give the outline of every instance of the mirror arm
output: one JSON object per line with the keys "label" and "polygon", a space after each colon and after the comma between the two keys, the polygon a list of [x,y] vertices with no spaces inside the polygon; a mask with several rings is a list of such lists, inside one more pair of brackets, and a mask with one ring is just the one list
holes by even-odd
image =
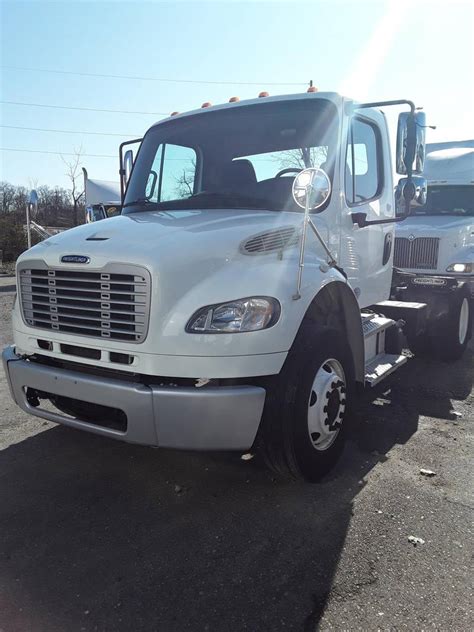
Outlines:
{"label": "mirror arm", "polygon": [[356,109],[370,108],[388,106],[401,105],[405,105],[403,104],[409,105],[412,114],[414,115],[416,109],[414,103],[410,100],[400,99],[402,100],[396,100],[382,101],[366,103],[360,103],[354,102],[353,106],[355,110]]}

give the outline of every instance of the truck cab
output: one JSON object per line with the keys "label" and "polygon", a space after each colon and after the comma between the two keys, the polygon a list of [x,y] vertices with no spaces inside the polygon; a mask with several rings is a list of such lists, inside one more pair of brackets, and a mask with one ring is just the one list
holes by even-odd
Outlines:
{"label": "truck cab", "polygon": [[[207,102],[198,110],[170,116],[147,130],[134,160],[129,149],[121,159],[122,214],[105,222],[81,226],[35,246],[20,257],[17,264],[18,298],[13,311],[14,344],[2,354],[13,398],[27,413],[123,441],[179,449],[259,451],[270,468],[280,475],[316,480],[327,472],[341,453],[350,419],[346,419],[356,385],[372,387],[408,361],[401,347],[401,327],[414,340],[426,331],[426,303],[416,302],[415,287],[393,286],[393,245],[396,220],[388,131],[382,108],[394,105],[410,108],[399,116],[396,170],[406,177],[402,192],[408,210],[418,202],[424,186],[421,175],[424,151],[421,117],[410,100],[361,104],[338,94],[310,89],[309,93],[269,97],[265,92],[255,99],[212,106]],[[471,333],[464,309],[463,287],[448,287],[449,333],[461,354]]]}
{"label": "truck cab", "polygon": [[394,266],[416,274],[426,276],[434,275],[452,277],[469,284],[471,296],[474,297],[474,140],[432,144],[428,144],[424,172],[428,184],[426,204],[415,209],[411,216],[397,226],[395,245]]}

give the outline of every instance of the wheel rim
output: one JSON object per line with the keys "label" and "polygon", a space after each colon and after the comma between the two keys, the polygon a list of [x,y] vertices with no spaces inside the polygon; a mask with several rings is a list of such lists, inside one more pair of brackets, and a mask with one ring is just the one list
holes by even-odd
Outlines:
{"label": "wheel rim", "polygon": [[327,450],[334,442],[341,429],[346,406],[346,381],[344,371],[341,364],[336,359],[327,359],[322,363],[315,376],[308,401],[308,415],[307,420],[309,437],[313,448],[320,451]]}
{"label": "wheel rim", "polygon": [[469,303],[467,298],[464,298],[461,305],[459,321],[459,330],[458,334],[459,338],[459,342],[461,345],[465,342],[467,334],[469,322]]}

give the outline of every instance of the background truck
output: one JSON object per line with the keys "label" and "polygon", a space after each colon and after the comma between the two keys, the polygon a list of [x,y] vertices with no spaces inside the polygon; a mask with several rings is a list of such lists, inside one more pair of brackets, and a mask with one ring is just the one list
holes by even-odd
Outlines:
{"label": "background truck", "polygon": [[89,178],[87,170],[83,168],[84,183],[86,223],[90,223],[105,219],[119,215],[121,211],[120,190],[120,182],[108,181],[93,179]]}
{"label": "background truck", "polygon": [[[81,226],[40,244],[23,254],[17,262],[18,298],[13,311],[14,345],[4,350],[3,358],[14,401],[27,412],[49,420],[121,440],[161,447],[208,450],[259,450],[269,467],[281,475],[316,480],[334,464],[344,445],[356,386],[374,386],[408,360],[402,352],[402,333],[415,343],[432,334],[431,323],[448,330],[460,355],[471,334],[467,287],[456,279],[434,286],[393,275],[393,247],[396,218],[388,129],[382,109],[392,106],[405,107],[398,120],[396,171],[404,176],[397,189],[405,204],[405,216],[425,198],[426,182],[421,176],[424,154],[424,115],[408,100],[360,104],[338,94],[311,89],[305,94],[260,98],[214,106],[206,103],[196,111],[174,115],[154,125],[141,141],[135,161],[127,142],[120,147],[123,214],[98,224]],[[447,304],[447,310],[430,310],[430,302]]]}
{"label": "background truck", "polygon": [[427,144],[424,174],[428,182],[427,203],[423,206],[415,208],[409,218],[397,226],[395,242],[394,266],[425,277],[433,275],[456,278],[469,284],[472,298],[474,295],[474,139],[433,144]]}

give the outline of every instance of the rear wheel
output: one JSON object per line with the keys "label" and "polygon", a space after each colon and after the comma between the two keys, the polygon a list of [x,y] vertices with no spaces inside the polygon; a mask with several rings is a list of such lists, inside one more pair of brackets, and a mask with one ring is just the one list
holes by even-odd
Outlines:
{"label": "rear wheel", "polygon": [[462,357],[472,333],[472,324],[471,303],[467,290],[461,290],[449,297],[449,302],[443,310],[443,315],[438,318],[432,318],[432,322],[428,324],[428,331],[418,336],[408,336],[409,348],[419,357],[440,359],[447,362],[455,361]]}
{"label": "rear wheel", "polygon": [[468,296],[463,293],[452,301],[447,317],[441,325],[439,329],[439,342],[437,346],[438,355],[442,360],[449,361],[454,361],[458,359],[463,355],[471,335],[472,320],[471,309],[471,305]]}
{"label": "rear wheel", "polygon": [[354,371],[352,357],[348,345],[339,332],[327,328],[317,329],[316,323],[304,324],[280,374],[269,390],[259,437],[260,447],[267,465],[277,474],[284,477],[303,478],[309,481],[316,481],[329,471],[335,464],[343,448],[347,424],[346,417],[354,386]]}

